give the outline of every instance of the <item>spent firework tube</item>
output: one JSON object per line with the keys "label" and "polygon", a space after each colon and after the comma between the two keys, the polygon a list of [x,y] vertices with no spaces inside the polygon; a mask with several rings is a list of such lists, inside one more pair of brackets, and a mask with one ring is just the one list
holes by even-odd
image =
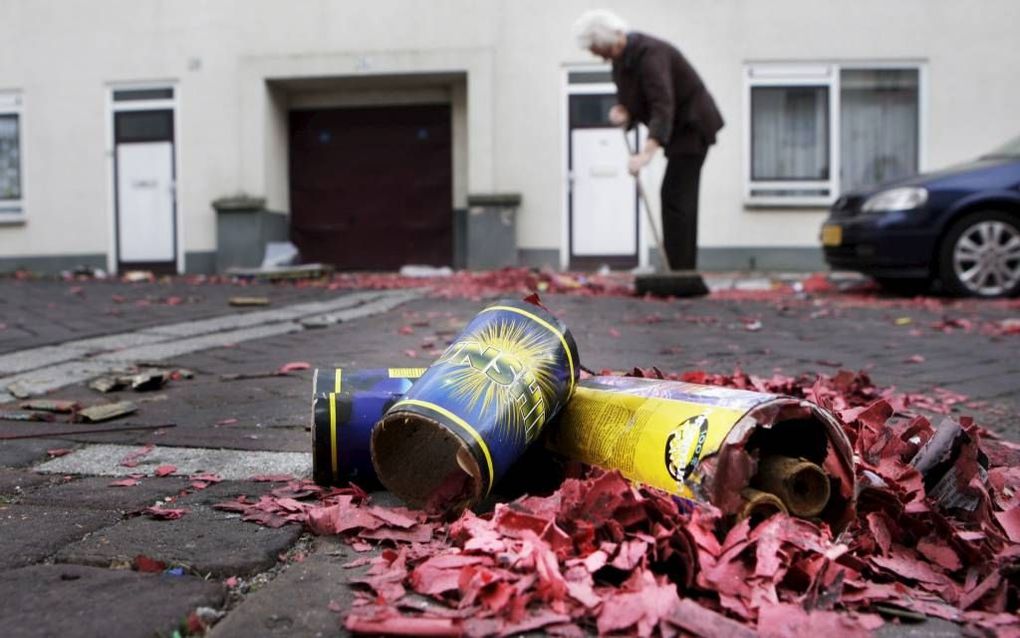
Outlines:
{"label": "spent firework tube", "polygon": [[547,432],[547,445],[560,454],[589,464],[617,470],[631,480],[657,487],[687,500],[707,502],[736,517],[746,516],[762,498],[757,492],[774,495],[791,513],[827,522],[836,531],[853,519],[855,506],[855,481],[851,446],[842,428],[829,412],[810,402],[785,396],[665,380],[601,376],[581,380],[570,402]]}
{"label": "spent firework tube", "polygon": [[351,482],[367,489],[379,486],[371,461],[370,452],[371,429],[384,413],[406,393],[413,381],[424,373],[425,368],[347,369],[316,369],[313,379],[312,427],[313,479],[321,485],[345,485]]}
{"label": "spent firework tube", "polygon": [[398,403],[391,407],[372,431],[371,454],[377,476],[386,488],[413,506],[442,510],[453,510],[468,506],[487,496],[494,486],[568,401],[578,380],[579,366],[576,343],[564,324],[544,308],[528,302],[505,301],[486,307],[467,326]]}

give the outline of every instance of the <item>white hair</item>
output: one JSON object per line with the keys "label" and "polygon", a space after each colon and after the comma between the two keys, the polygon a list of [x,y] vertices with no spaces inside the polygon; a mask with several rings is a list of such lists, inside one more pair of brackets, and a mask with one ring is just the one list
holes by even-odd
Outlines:
{"label": "white hair", "polygon": [[573,30],[579,46],[583,49],[589,49],[593,46],[609,47],[616,43],[621,35],[626,33],[628,28],[626,23],[617,14],[605,9],[597,9],[585,12],[574,23]]}

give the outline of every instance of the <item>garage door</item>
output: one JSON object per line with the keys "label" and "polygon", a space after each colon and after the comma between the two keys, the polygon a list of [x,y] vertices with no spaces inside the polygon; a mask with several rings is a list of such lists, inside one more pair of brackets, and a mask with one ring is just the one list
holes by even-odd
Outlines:
{"label": "garage door", "polygon": [[394,270],[405,264],[450,265],[452,261],[452,172],[450,110],[448,105],[406,105],[381,107],[296,110],[290,113],[290,174],[292,238],[305,260],[332,264],[341,269],[364,270]]}

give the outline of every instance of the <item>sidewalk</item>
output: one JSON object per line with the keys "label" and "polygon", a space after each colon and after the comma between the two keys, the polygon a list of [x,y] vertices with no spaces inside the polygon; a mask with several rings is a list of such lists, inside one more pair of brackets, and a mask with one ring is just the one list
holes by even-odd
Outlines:
{"label": "sidewalk", "polygon": [[[68,434],[88,424],[0,421],[0,437],[38,432],[43,438],[0,441],[0,624],[6,636],[71,635],[169,635],[197,608],[216,636],[285,635],[338,635],[342,611],[352,604],[348,582],[361,572],[340,567],[356,554],[337,540],[305,536],[296,524],[273,529],[244,522],[210,505],[242,495],[256,498],[279,484],[255,479],[260,475],[309,473],[311,368],[270,377],[286,363],[307,362],[312,368],[424,366],[485,302],[467,299],[438,299],[407,291],[344,292],[320,287],[128,284],[97,282],[0,282],[0,403],[0,411],[18,408],[11,390],[88,404],[117,400],[134,401],[138,412],[110,424],[176,425],[159,429],[96,434]],[[702,299],[662,301],[610,296],[543,295],[543,302],[572,328],[584,365],[592,370],[642,367],[730,374],[737,367],[754,375],[834,373],[839,369],[866,370],[877,385],[931,395],[944,388],[954,414],[966,414],[1011,440],[1020,440],[1020,359],[1004,354],[1018,350],[1020,336],[1007,329],[1020,306],[1012,302],[916,300],[838,294],[804,295],[801,278],[726,276],[709,277],[715,295]],[[193,371],[153,392],[98,394],[85,381],[129,364]],[[269,307],[240,310],[226,304],[230,295],[270,296]],[[165,521],[137,513],[157,504],[164,510],[188,509],[182,517]],[[165,564],[171,570],[150,575],[139,555]],[[141,474],[135,485],[115,488],[110,484]],[[203,473],[219,473],[222,482],[203,480]],[[229,381],[223,375],[265,375]],[[166,305],[167,297],[193,300]],[[944,623],[927,627],[956,630]]]}

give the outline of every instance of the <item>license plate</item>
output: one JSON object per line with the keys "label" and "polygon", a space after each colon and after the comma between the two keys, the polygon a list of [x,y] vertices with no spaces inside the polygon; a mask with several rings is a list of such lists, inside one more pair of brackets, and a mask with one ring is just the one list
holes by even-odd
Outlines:
{"label": "license plate", "polygon": [[842,230],[841,226],[835,225],[827,225],[822,227],[821,236],[822,244],[825,246],[839,246],[842,242]]}

